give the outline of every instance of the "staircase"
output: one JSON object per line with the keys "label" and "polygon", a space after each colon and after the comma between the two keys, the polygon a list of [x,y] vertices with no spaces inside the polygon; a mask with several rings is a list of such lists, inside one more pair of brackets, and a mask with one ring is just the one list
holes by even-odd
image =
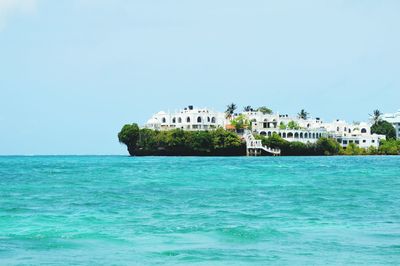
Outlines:
{"label": "staircase", "polygon": [[268,153],[274,156],[278,156],[282,153],[280,149],[275,149],[265,146],[262,145],[262,141],[260,140],[256,140],[250,130],[245,130],[244,134],[243,136],[246,142],[246,148],[248,157],[249,156],[254,156],[261,155],[261,150],[263,150]]}

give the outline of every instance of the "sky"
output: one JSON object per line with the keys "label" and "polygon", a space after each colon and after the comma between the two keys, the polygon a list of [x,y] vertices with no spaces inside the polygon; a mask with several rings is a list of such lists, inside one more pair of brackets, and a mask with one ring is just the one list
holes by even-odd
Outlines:
{"label": "sky", "polygon": [[265,105],[277,112],[294,115],[305,108],[312,116],[330,120],[339,118],[349,121],[365,121],[374,109],[392,113],[400,108],[400,1],[396,0],[301,0],[250,0],[246,1],[230,0],[142,0],[0,0],[0,155],[78,154],[127,154],[125,147],[118,143],[117,134],[123,124],[135,122],[142,124],[155,112],[178,109],[190,105],[224,111],[227,104],[234,102],[241,108],[246,105],[259,106]]}

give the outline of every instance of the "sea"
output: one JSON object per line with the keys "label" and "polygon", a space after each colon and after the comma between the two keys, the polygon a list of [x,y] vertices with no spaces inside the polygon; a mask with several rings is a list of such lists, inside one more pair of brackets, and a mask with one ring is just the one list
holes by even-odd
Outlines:
{"label": "sea", "polygon": [[144,157],[108,156],[1,156],[0,161],[0,265],[400,265],[400,156],[314,157]]}

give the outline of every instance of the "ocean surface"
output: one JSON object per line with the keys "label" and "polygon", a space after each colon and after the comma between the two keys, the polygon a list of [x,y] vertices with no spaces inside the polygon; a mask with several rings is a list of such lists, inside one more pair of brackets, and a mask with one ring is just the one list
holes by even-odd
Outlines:
{"label": "ocean surface", "polygon": [[120,156],[61,156],[35,157],[0,157],[0,265],[213,265],[400,265],[400,157],[257,157],[215,158],[149,157],[135,158]]}

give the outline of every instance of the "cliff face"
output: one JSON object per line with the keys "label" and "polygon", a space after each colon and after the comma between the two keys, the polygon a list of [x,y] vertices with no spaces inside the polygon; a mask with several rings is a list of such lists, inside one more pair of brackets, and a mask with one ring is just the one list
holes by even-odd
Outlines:
{"label": "cliff face", "polygon": [[246,148],[244,144],[243,146],[239,147],[231,148],[227,148],[211,150],[192,150],[185,147],[168,147],[170,148],[159,147],[153,150],[148,150],[137,148],[138,149],[128,147],[128,151],[131,156],[246,156]]}

